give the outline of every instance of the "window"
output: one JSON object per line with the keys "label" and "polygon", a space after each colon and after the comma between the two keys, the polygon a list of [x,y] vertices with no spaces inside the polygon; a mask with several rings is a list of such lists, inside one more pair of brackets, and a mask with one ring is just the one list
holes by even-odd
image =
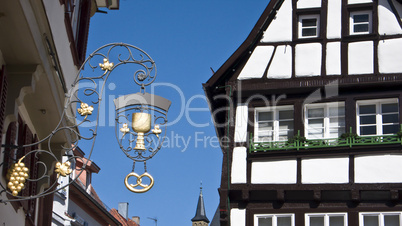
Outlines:
{"label": "window", "polygon": [[256,109],[255,116],[256,123],[255,124],[255,137],[257,142],[280,141],[285,141],[289,138],[293,136],[294,132],[293,133],[294,128],[293,121],[294,115],[293,110],[293,106],[283,106],[279,107],[262,108]]}
{"label": "window", "polygon": [[356,12],[351,12],[350,15],[350,34],[367,34],[371,33],[372,17],[371,11],[360,11]]}
{"label": "window", "polygon": [[386,212],[382,213],[360,213],[359,216],[359,225],[362,226],[400,226],[401,224],[401,212]]}
{"label": "window", "polygon": [[318,37],[319,35],[319,15],[302,15],[300,16],[299,17],[299,38],[307,38]]}
{"label": "window", "polygon": [[345,132],[345,110],[343,102],[334,102],[336,103],[313,104],[309,104],[305,106],[305,132],[307,139],[337,138]]}
{"label": "window", "polygon": [[347,214],[345,213],[328,213],[324,214],[306,214],[305,217],[305,225],[308,226],[347,226]]}
{"label": "window", "polygon": [[258,215],[254,215],[254,226],[293,226],[295,225],[294,220],[294,214],[256,214]]}
{"label": "window", "polygon": [[395,97],[395,99],[383,99],[377,100],[357,101],[357,119],[358,135],[364,136],[365,135],[381,135],[396,134],[399,130],[399,108],[398,101]]}

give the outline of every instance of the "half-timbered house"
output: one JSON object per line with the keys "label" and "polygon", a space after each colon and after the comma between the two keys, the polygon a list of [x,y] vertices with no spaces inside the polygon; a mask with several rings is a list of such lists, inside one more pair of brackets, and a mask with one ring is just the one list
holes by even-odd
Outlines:
{"label": "half-timbered house", "polygon": [[203,85],[223,152],[222,175],[220,192],[220,225],[242,226],[246,225],[261,226],[265,225],[284,226],[318,225],[323,226],[361,226],[376,225],[381,226],[402,225],[402,148],[401,133],[402,114],[402,0],[271,0],[247,39],[208,81]]}

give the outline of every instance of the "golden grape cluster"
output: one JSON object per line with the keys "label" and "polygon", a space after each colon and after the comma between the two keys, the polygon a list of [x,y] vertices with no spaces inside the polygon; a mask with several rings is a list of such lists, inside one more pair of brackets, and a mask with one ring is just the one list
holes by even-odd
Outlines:
{"label": "golden grape cluster", "polygon": [[18,163],[13,164],[11,168],[9,168],[7,175],[7,179],[9,180],[8,185],[8,187],[11,191],[13,196],[17,196],[20,191],[25,187],[25,182],[27,178],[28,180],[29,175],[29,173],[28,175],[29,170],[25,165],[25,164],[21,162],[16,162]]}

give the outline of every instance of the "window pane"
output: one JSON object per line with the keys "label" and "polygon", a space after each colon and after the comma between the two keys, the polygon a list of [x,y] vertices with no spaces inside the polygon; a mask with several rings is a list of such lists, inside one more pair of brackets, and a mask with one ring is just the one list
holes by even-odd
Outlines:
{"label": "window pane", "polygon": [[382,118],[383,123],[398,123],[399,121],[399,115],[397,114],[386,114],[388,115],[383,115]]}
{"label": "window pane", "polygon": [[354,32],[368,32],[369,30],[369,25],[367,24],[356,24],[358,25],[354,25]]}
{"label": "window pane", "polygon": [[310,226],[324,226],[324,217],[310,217]]}
{"label": "window pane", "polygon": [[363,222],[364,220],[364,226],[379,226],[378,217],[379,216],[364,216]]}
{"label": "window pane", "polygon": [[329,110],[329,116],[343,116],[345,115],[345,111],[344,107],[330,107]]}
{"label": "window pane", "polygon": [[359,110],[360,114],[375,114],[376,112],[376,106],[374,105],[361,105],[360,107],[359,105]]}
{"label": "window pane", "polygon": [[360,127],[360,135],[376,135],[376,126],[365,126],[363,127],[364,126]]}
{"label": "window pane", "polygon": [[399,132],[399,130],[400,126],[398,125],[384,125],[383,128],[383,134],[397,134],[395,133]]}
{"label": "window pane", "polygon": [[303,28],[302,31],[302,36],[304,37],[315,36],[313,37],[317,36],[316,28]]}
{"label": "window pane", "polygon": [[330,216],[329,219],[329,226],[344,226],[344,217],[342,216]]}
{"label": "window pane", "polygon": [[271,112],[259,112],[258,115],[258,121],[264,121],[273,120],[273,113]]}
{"label": "window pane", "polygon": [[345,127],[340,127],[338,128],[330,128],[330,131],[329,138],[335,138],[340,137],[340,134],[341,136],[344,132],[345,134]]}
{"label": "window pane", "polygon": [[362,14],[358,15],[354,15],[353,17],[354,21],[354,23],[369,22],[369,15],[367,14]]}
{"label": "window pane", "polygon": [[399,215],[385,215],[384,218],[384,226],[400,226]]}
{"label": "window pane", "polygon": [[344,117],[341,117],[337,118],[331,118],[329,119],[330,123],[330,125],[328,126],[332,127],[345,126],[345,119]]}
{"label": "window pane", "polygon": [[383,104],[381,105],[382,111],[382,113],[393,113],[393,112],[397,113],[398,111],[398,104],[396,103],[392,103],[390,104]]}
{"label": "window pane", "polygon": [[288,110],[286,111],[280,111],[279,114],[279,120],[288,119],[293,119],[293,110]]}
{"label": "window pane", "polygon": [[310,27],[315,26],[313,27],[317,26],[317,19],[315,18],[310,18],[308,19],[302,19],[302,27]]}
{"label": "window pane", "polygon": [[293,121],[279,121],[279,130],[289,130],[289,129],[293,130]]}
{"label": "window pane", "polygon": [[309,118],[308,123],[309,128],[323,128],[324,126],[324,119],[310,119]]}
{"label": "window pane", "polygon": [[360,123],[361,125],[370,124],[376,124],[376,116],[374,115],[371,115],[367,116],[360,116]]}
{"label": "window pane", "polygon": [[308,118],[319,117],[324,117],[324,109],[322,108],[318,108],[316,109],[308,109]]}
{"label": "window pane", "polygon": [[268,218],[258,218],[258,226],[272,226],[272,218],[270,217],[266,217]]}
{"label": "window pane", "polygon": [[261,121],[258,125],[259,130],[273,130],[273,122],[265,122],[261,123]]}
{"label": "window pane", "polygon": [[277,226],[291,226],[291,217],[278,217],[277,220]]}

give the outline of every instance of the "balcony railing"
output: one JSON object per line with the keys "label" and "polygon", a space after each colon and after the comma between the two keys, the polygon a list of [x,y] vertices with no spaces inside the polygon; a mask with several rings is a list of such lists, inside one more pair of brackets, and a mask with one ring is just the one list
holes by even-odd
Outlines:
{"label": "balcony railing", "polygon": [[250,153],[255,152],[265,152],[281,150],[298,150],[320,148],[343,147],[350,147],[368,145],[402,144],[402,140],[400,134],[388,135],[366,136],[352,136],[344,138],[315,139],[290,139],[290,141],[284,141],[262,142],[254,142],[253,134],[251,134],[250,139],[250,145],[249,149]]}

